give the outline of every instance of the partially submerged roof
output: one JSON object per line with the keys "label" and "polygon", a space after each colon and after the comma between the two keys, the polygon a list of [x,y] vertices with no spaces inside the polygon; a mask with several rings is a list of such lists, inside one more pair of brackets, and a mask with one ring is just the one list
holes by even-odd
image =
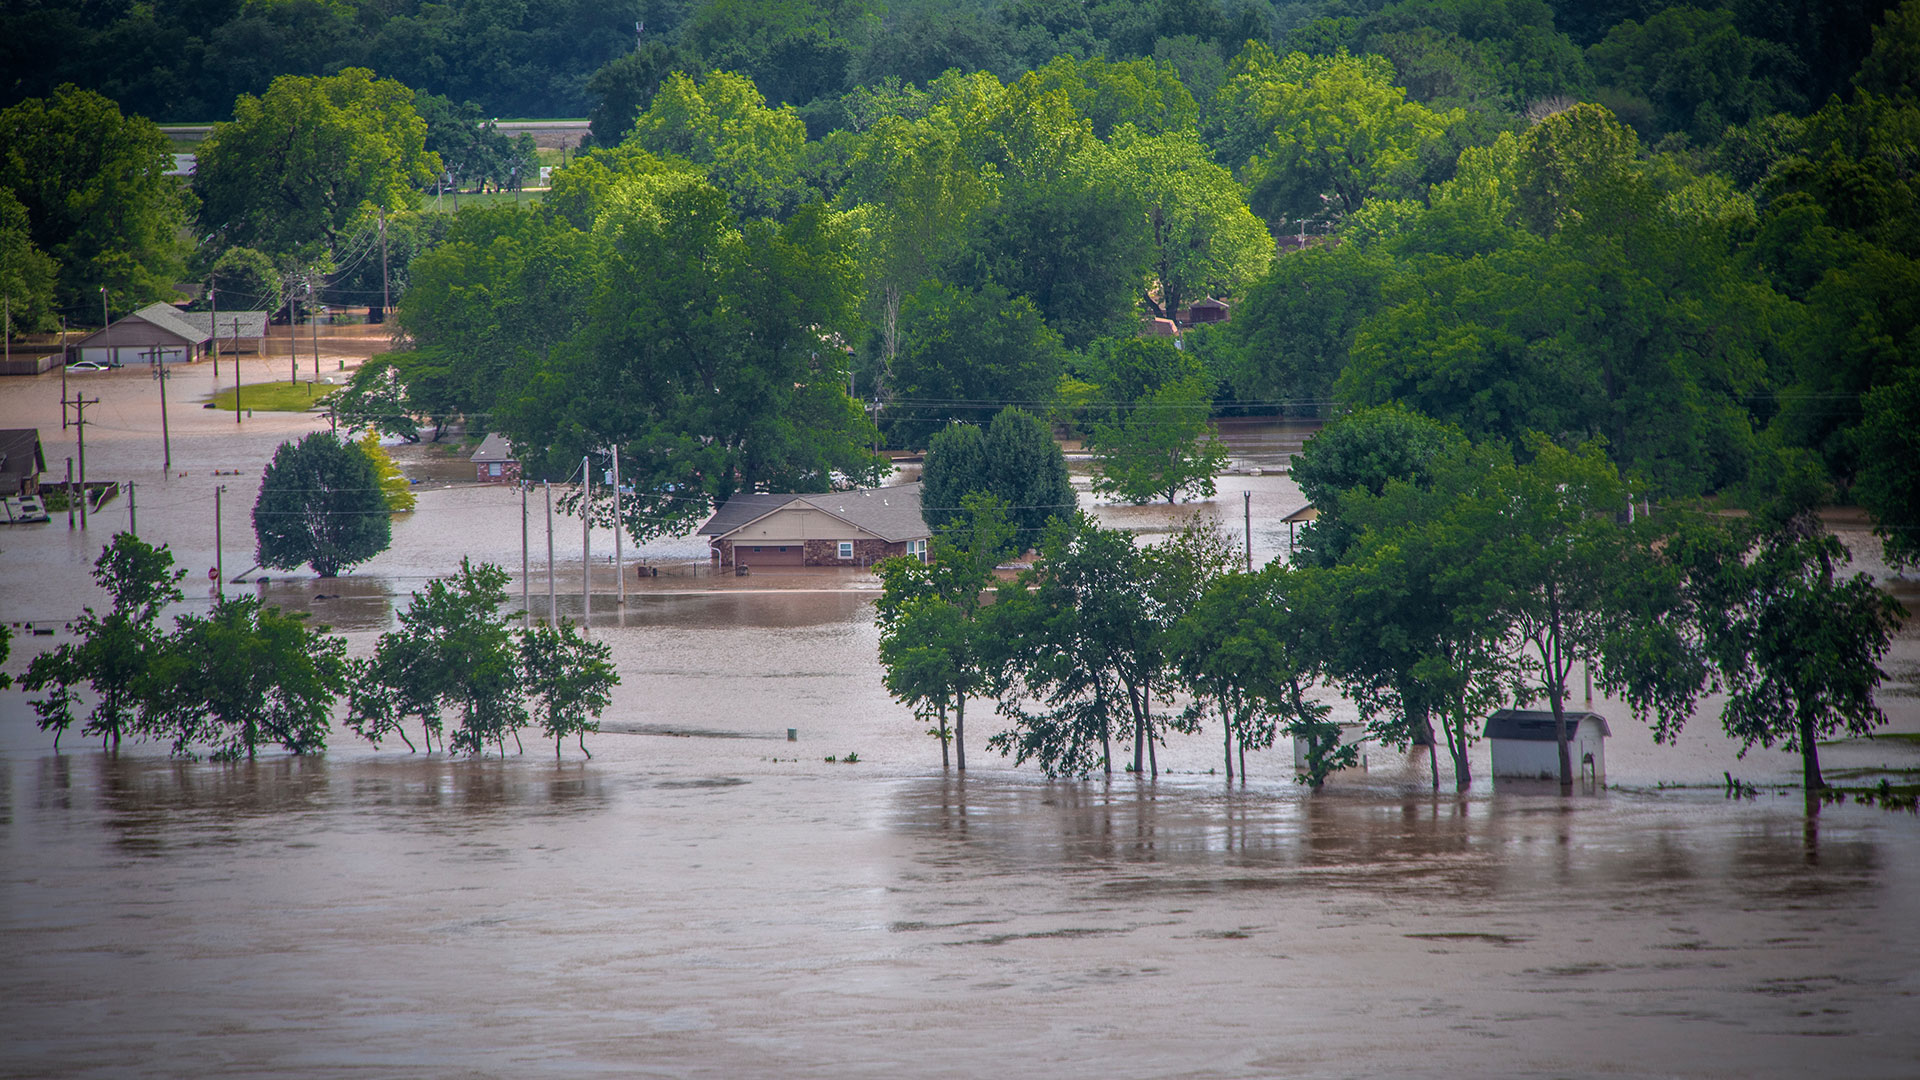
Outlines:
{"label": "partially submerged roof", "polygon": [[1311,503],[1288,514],[1282,519],[1282,523],[1298,523],[1316,521],[1319,515],[1317,509]]}
{"label": "partially submerged roof", "polygon": [[211,330],[197,325],[183,313],[173,306],[165,303],[153,303],[132,313],[128,318],[136,318],[162,328],[190,342],[201,342],[211,336]]}
{"label": "partially submerged roof", "polygon": [[[223,338],[242,337],[265,337],[269,313],[262,311],[222,311],[217,312],[217,335]],[[204,336],[212,336],[216,331],[215,312],[178,312],[179,318],[192,326]]]}
{"label": "partially submerged roof", "polygon": [[514,456],[509,443],[501,433],[493,432],[488,434],[471,457],[470,461],[483,464],[494,463],[504,463],[517,460]]}
{"label": "partially submerged roof", "polygon": [[[1533,710],[1501,709],[1490,715],[1486,723],[1484,734],[1487,738],[1509,739],[1523,741],[1557,741],[1556,725],[1551,710]],[[1566,710],[1565,714],[1569,735],[1582,721],[1594,723],[1601,735],[1610,737],[1611,733],[1605,718],[1594,712]]]}
{"label": "partially submerged roof", "polygon": [[24,478],[38,475],[46,470],[44,456],[37,428],[0,429],[0,490],[19,492],[21,482]]}
{"label": "partially submerged roof", "polygon": [[927,538],[931,533],[921,513],[921,483],[824,493],[738,493],[721,506],[696,535],[723,537],[794,504],[818,510],[890,542]]}

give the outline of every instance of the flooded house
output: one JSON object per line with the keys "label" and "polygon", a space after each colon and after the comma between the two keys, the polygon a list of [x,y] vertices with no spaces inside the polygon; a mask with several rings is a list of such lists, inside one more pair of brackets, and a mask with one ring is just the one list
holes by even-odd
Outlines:
{"label": "flooded house", "polygon": [[921,513],[922,484],[914,484],[826,493],[743,493],[732,496],[696,534],[708,537],[711,558],[716,566],[868,566],[882,559],[905,554],[925,559],[931,531]]}
{"label": "flooded house", "polygon": [[236,349],[241,338],[252,338],[256,344],[266,333],[267,312],[251,311],[184,312],[169,304],[156,302],[123,317],[104,328],[77,340],[70,347],[69,361],[95,361],[118,367],[137,361],[166,364],[189,362],[211,354],[216,328],[224,351]]}
{"label": "flooded house", "polygon": [[33,496],[39,493],[41,475],[46,469],[44,452],[37,428],[0,429],[0,496],[10,497]]}
{"label": "flooded house", "polygon": [[521,480],[521,467],[505,437],[496,431],[487,435],[469,460],[476,466],[476,479],[478,483],[515,484]]}
{"label": "flooded house", "polygon": [[[1559,776],[1556,725],[1551,710],[1501,709],[1490,715],[1483,730],[1491,749],[1491,774],[1497,779],[1557,780]],[[1606,720],[1596,712],[1567,710],[1564,714],[1568,728],[1569,750],[1578,777],[1603,784],[1605,775],[1604,740],[1611,735]]]}

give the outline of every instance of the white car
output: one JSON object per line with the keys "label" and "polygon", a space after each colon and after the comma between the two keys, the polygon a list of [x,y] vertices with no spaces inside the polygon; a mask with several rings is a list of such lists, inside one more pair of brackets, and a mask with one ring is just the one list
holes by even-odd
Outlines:
{"label": "white car", "polygon": [[81,360],[66,366],[69,372],[104,371],[110,369],[111,365],[102,361],[86,360]]}

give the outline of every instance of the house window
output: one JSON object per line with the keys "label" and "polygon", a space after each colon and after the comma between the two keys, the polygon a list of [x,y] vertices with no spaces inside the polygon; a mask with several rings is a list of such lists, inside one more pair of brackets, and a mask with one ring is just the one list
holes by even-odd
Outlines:
{"label": "house window", "polygon": [[502,475],[503,466],[498,463],[490,463],[488,466],[488,474],[494,477],[498,477]]}
{"label": "house window", "polygon": [[838,558],[842,560],[851,560],[854,555],[854,543],[850,541],[842,541],[838,543]]}
{"label": "house window", "polygon": [[927,555],[927,540],[910,540],[907,545],[906,554],[911,557],[916,557],[925,563]]}

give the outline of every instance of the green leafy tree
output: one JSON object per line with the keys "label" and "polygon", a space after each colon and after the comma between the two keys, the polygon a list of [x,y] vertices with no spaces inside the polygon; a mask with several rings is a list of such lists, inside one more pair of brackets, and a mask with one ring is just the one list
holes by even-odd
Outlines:
{"label": "green leafy tree", "polygon": [[1865,415],[1856,435],[1859,444],[1858,459],[1863,463],[1854,488],[1861,504],[1870,512],[1888,564],[1898,567],[1920,563],[1920,426],[1914,422],[1920,415],[1920,367],[1913,367],[1896,381],[1872,390],[1861,400]]}
{"label": "green leafy tree", "polygon": [[954,424],[932,437],[923,467],[923,517],[937,531],[966,518],[966,498],[973,494],[988,494],[1002,502],[1015,532],[1014,540],[1022,550],[1035,546],[1050,519],[1068,517],[1077,505],[1062,451],[1043,422],[1020,409],[1002,409],[985,429],[971,424]]}
{"label": "green leafy tree", "polygon": [[34,246],[26,209],[10,191],[0,188],[0,287],[8,301],[4,332],[10,340],[21,332],[33,332],[53,324],[55,288],[59,268],[52,258]]}
{"label": "green leafy tree", "polygon": [[1722,712],[1723,727],[1745,747],[1780,745],[1801,755],[1805,790],[1810,794],[1826,787],[1818,761],[1818,740],[1839,733],[1862,736],[1887,722],[1873,695],[1886,674],[1879,665],[1904,617],[1904,608],[1863,573],[1846,576],[1838,569],[1851,557],[1847,547],[1803,520],[1760,539],[1753,548],[1719,564],[1727,607],[1714,613],[1708,644],[1729,695]]}
{"label": "green leafy tree", "polygon": [[163,608],[181,598],[179,583],[186,571],[173,569],[173,556],[166,546],[154,547],[124,532],[103,549],[92,576],[112,599],[112,609],[102,617],[89,605],[75,624],[76,640],[33,658],[21,683],[25,691],[48,694],[32,702],[41,731],[53,730],[56,750],[60,736],[74,723],[79,697],[75,688],[85,683],[95,699],[81,734],[101,737],[103,746],[117,749],[123,736],[141,734],[155,710],[153,670],[166,636],[158,621]]}
{"label": "green leafy tree", "polygon": [[988,746],[1020,763],[1035,759],[1048,776],[1084,775],[1097,769],[1110,775],[1113,770],[1114,717],[1123,719],[1120,738],[1146,728],[1152,680],[1159,675],[1158,635],[1150,602],[1138,585],[1145,577],[1144,555],[1123,531],[1103,529],[1083,512],[1051,523],[1042,540],[1039,559],[1011,589],[1000,589],[990,613],[994,635],[1011,646],[1006,655],[1006,682],[998,707],[1014,726],[989,738]]}
{"label": "green leafy tree", "polygon": [[593,74],[585,88],[596,101],[588,117],[592,143],[603,148],[619,145],[633,128],[638,117],[647,110],[653,98],[671,72],[686,70],[686,59],[671,46],[654,40],[608,63]]}
{"label": "green leafy tree", "polygon": [[1391,261],[1385,253],[1350,242],[1331,248],[1314,248],[1274,260],[1269,272],[1248,287],[1225,329],[1234,344],[1230,369],[1221,373],[1241,400],[1282,401],[1298,413],[1315,414],[1332,401],[1335,380],[1346,363],[1358,327],[1381,307]]}
{"label": "green leafy tree", "polygon": [[1258,42],[1250,42],[1233,64],[1229,78],[1215,99],[1213,114],[1219,129],[1214,144],[1221,159],[1233,165],[1250,185],[1254,209],[1269,220],[1323,220],[1355,212],[1369,199],[1403,189],[1416,176],[1423,148],[1440,139],[1458,115],[1437,112],[1406,98],[1406,91],[1396,83],[1391,65],[1381,56],[1351,56],[1343,49],[1328,57],[1296,52],[1280,57]]}
{"label": "green leafy tree", "polygon": [[359,447],[325,432],[315,432],[296,442],[283,443],[265,470],[253,515],[260,564],[288,571],[309,563],[317,574],[326,579],[385,550],[391,542],[390,512],[377,467]]}
{"label": "green leafy tree", "polygon": [[1644,22],[1625,19],[1589,50],[1590,63],[1616,111],[1629,115],[1652,138],[1679,131],[1702,143],[1714,141],[1728,125],[1801,105],[1797,92],[1779,74],[1799,68],[1796,50],[1782,44],[1742,33],[1735,12],[1679,5],[1652,13]]}
{"label": "green leafy tree", "polygon": [[1087,441],[1097,463],[1093,490],[1139,504],[1163,497],[1172,504],[1183,492],[1209,498],[1215,491],[1215,477],[1227,462],[1227,451],[1212,430],[1209,418],[1212,396],[1210,380],[1198,375],[1152,389],[1129,405],[1120,421],[1096,424]]}
{"label": "green leafy tree", "polygon": [[889,398],[882,418],[891,444],[918,447],[950,421],[974,419],[1009,405],[1037,405],[1048,401],[1066,363],[1059,335],[1048,326],[1032,303],[991,282],[976,291],[929,281],[908,299],[901,314],[902,345],[893,365]]}
{"label": "green leafy tree", "polygon": [[983,621],[980,600],[998,562],[1013,551],[1015,531],[1004,504],[991,494],[967,494],[961,515],[952,519],[935,538],[927,560],[899,556],[876,565],[883,591],[876,603],[884,681],[890,695],[913,708],[942,744],[943,768],[947,766],[950,742],[960,771],[965,772],[965,712],[969,698],[993,692],[1000,675],[999,655],[1005,650]]}
{"label": "green leafy tree", "polygon": [[249,247],[235,246],[222,251],[204,276],[205,283],[215,292],[214,303],[229,311],[249,310],[275,312],[283,305],[282,278],[271,257]]}
{"label": "green leafy tree", "polygon": [[1152,248],[1151,267],[1153,293],[1142,299],[1159,316],[1170,317],[1195,300],[1211,295],[1231,295],[1266,271],[1274,251],[1273,237],[1249,209],[1244,193],[1228,171],[1210,161],[1197,136],[1186,131],[1147,136],[1126,125],[1112,139],[1116,167],[1124,183],[1145,208]]}
{"label": "green leafy tree", "polygon": [[392,514],[413,511],[417,501],[410,484],[391,455],[380,443],[378,436],[369,430],[354,444],[373,465],[385,503]]}
{"label": "green leafy tree", "polygon": [[1300,543],[1302,560],[1324,566],[1335,565],[1356,541],[1361,527],[1346,520],[1343,501],[1350,492],[1379,497],[1393,480],[1429,488],[1446,463],[1465,448],[1467,442],[1458,431],[1403,407],[1390,405],[1358,411],[1336,420],[1309,439],[1290,463],[1290,474],[1319,514],[1306,528]]}
{"label": "green leafy tree", "polygon": [[558,761],[565,737],[575,735],[582,753],[592,758],[584,743],[584,735],[599,730],[598,718],[612,700],[612,688],[621,682],[611,658],[611,645],[585,639],[572,622],[563,620],[557,627],[542,624],[521,633],[518,643],[519,664],[524,675],[523,685],[537,722],[554,742]]}
{"label": "green leafy tree", "polygon": [[[475,566],[465,558],[457,575],[431,580],[425,590],[412,593],[409,608],[397,614],[399,628],[381,636],[371,657],[353,664],[347,725],[376,745],[391,734],[415,750],[402,725],[409,718],[418,718],[428,752],[437,738],[452,751],[481,755],[491,744],[504,752],[504,740],[529,721],[519,649],[500,609],[506,601],[507,572],[491,563]],[[550,701],[564,718],[577,718],[577,709],[590,708],[587,697],[571,696],[581,687],[590,696],[600,681],[591,656],[581,653],[569,658],[562,649],[547,674],[560,673],[567,685]],[[460,724],[448,739],[444,734],[446,713],[458,711]],[[589,669],[576,684],[571,679],[583,666]],[[554,680],[542,693],[550,693],[562,683]]]}
{"label": "green leafy tree", "polygon": [[233,121],[217,124],[199,147],[194,190],[201,200],[200,219],[224,244],[252,247],[281,256],[313,244],[338,255],[351,228],[376,211],[411,207],[415,190],[430,185],[442,169],[439,157],[425,149],[426,125],[415,108],[413,91],[393,79],[378,79],[366,68],[351,68],[326,77],[280,76],[261,98],[244,93],[235,103]]}
{"label": "green leafy tree", "polygon": [[[114,100],[65,84],[48,97],[28,99],[0,112],[0,185],[24,210],[30,248],[51,259],[57,272],[53,300],[62,310],[95,311],[103,285],[113,308],[122,312],[168,296],[183,273],[181,235],[189,202],[175,179],[166,175],[172,164],[168,140],[151,120],[123,115]],[[29,256],[13,255],[5,265],[26,276],[24,285],[42,279],[48,265]],[[0,230],[13,231],[4,203],[0,198]],[[34,294],[30,287],[22,292],[22,310],[34,310],[26,303]]]}
{"label": "green leafy tree", "polygon": [[211,745],[213,760],[253,759],[259,747],[276,745],[296,755],[325,749],[333,704],[347,687],[346,641],[307,624],[305,613],[289,613],[264,605],[257,596],[219,599],[208,616],[184,614],[152,667],[160,722],[173,737],[175,754],[186,754],[194,742]]}
{"label": "green leafy tree", "polygon": [[752,79],[718,70],[697,81],[677,71],[668,74],[646,111],[635,120],[629,139],[652,153],[678,157],[706,168],[710,182],[727,193],[734,212],[743,217],[785,217],[806,200],[808,192],[799,175],[801,149],[806,140],[806,127],[792,107],[770,108]]}

